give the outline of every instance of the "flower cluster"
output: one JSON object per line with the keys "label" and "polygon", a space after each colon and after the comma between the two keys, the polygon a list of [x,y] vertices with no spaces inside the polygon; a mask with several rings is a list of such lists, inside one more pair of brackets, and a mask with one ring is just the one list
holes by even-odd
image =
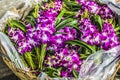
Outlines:
{"label": "flower cluster", "polygon": [[19,42],[24,39],[24,34],[21,30],[17,28],[18,29],[14,28],[10,28],[9,26],[8,31],[9,37],[10,37],[12,41],[16,43]]}
{"label": "flower cluster", "polygon": [[46,10],[42,11],[39,12],[39,16],[36,20],[36,24],[35,26],[31,26],[28,22],[26,25],[26,31],[28,32],[24,33],[21,31],[23,30],[11,28],[8,29],[9,35],[11,37],[12,41],[16,43],[18,51],[23,54],[30,51],[35,47],[41,46],[40,45],[41,43],[45,44],[49,42],[50,42],[50,40],[54,32],[56,31],[55,26],[55,21],[58,14],[58,9],[60,10],[62,8],[62,4],[61,1],[56,0],[58,1],[56,2],[55,3],[56,7],[54,8],[50,8]]}
{"label": "flower cluster", "polygon": [[114,13],[112,12],[110,8],[105,5],[103,6],[101,6],[99,10],[98,15],[99,15],[104,19],[108,19],[106,18],[111,19],[114,17]]}
{"label": "flower cluster", "polygon": [[85,18],[81,21],[80,26],[80,32],[82,32],[81,40],[91,45],[98,45],[100,40],[99,31],[98,31],[96,26],[93,24],[92,23],[90,19],[86,18]]}
{"label": "flower cluster", "polygon": [[103,48],[105,50],[111,49],[111,48],[116,46],[120,44],[117,36],[116,37],[116,33],[112,25],[112,24],[105,22],[104,21],[103,28],[100,34],[102,35],[100,35],[101,45],[100,43],[101,48]]}
{"label": "flower cluster", "polygon": [[58,0],[55,0],[54,7],[55,5],[55,10],[58,11],[60,11],[62,8],[62,1]]}
{"label": "flower cluster", "polygon": [[100,16],[104,19],[110,19],[114,17],[114,15],[110,8],[105,5],[103,6],[104,5],[99,5],[96,1],[90,0],[77,0],[77,1],[81,6],[82,4],[82,9],[86,10],[84,9],[86,9],[91,13],[92,13],[96,14]]}
{"label": "flower cluster", "polygon": [[[53,4],[53,0],[52,0],[50,4],[45,3],[44,5],[44,9],[39,10],[38,7],[36,8],[35,6],[35,11],[38,10],[38,13],[33,11],[33,15],[31,13],[25,22],[21,22],[25,24],[25,27],[22,26],[18,24],[13,27],[8,27],[8,35],[13,43],[15,43],[15,46],[19,53],[23,54],[25,60],[24,60],[31,70],[44,70],[48,75],[51,75],[51,69],[49,74],[49,70],[46,70],[46,67],[52,69],[54,68],[55,72],[60,71],[61,78],[62,77],[71,77],[75,76],[76,77],[75,73],[80,72],[79,71],[83,60],[79,59],[82,58],[86,58],[86,57],[91,49],[89,45],[102,48],[102,49],[107,50],[108,50],[120,44],[119,40],[113,27],[107,20],[113,18],[114,14],[113,13],[106,5],[102,5],[92,0],[78,0],[76,1],[80,4],[75,3],[69,6],[67,3],[64,3],[62,7],[62,0],[54,0]],[[33,24],[28,23],[28,18],[34,17],[34,14],[38,14],[38,18],[33,19],[29,22],[33,22]],[[102,30],[97,30],[97,25],[95,25],[93,21],[100,23],[100,29],[102,28]],[[76,7],[76,9],[71,9],[75,7],[75,6],[79,6],[79,4],[83,6],[82,7],[79,11]],[[98,20],[95,21],[95,20],[91,18],[95,16]],[[71,20],[78,20],[78,23],[73,21]],[[8,26],[12,26],[9,23]],[[83,53],[85,54],[80,54],[78,53]],[[67,2],[68,1],[69,3],[69,0],[65,1]],[[65,12],[63,11],[61,10],[65,10]],[[58,24],[55,22],[59,22]],[[29,53],[33,53],[32,55]],[[73,11],[76,11],[74,12],[76,13],[72,12]],[[15,23],[11,24],[14,25],[14,24]],[[72,71],[77,71],[74,73],[75,72]],[[75,14],[78,13],[77,15]],[[56,28],[57,25],[57,30]]]}
{"label": "flower cluster", "polygon": [[96,45],[101,47],[102,49],[107,50],[118,45],[119,45],[118,37],[116,36],[116,32],[115,32],[113,27],[112,24],[108,23],[109,22],[104,22],[102,31],[100,32],[98,31],[96,26],[94,25],[90,19],[86,18],[84,18],[80,23],[80,32],[82,32],[81,38],[80,39],[85,42],[91,45]]}
{"label": "flower cluster", "polygon": [[8,28],[8,32],[9,36],[14,43],[16,43],[18,51],[19,52],[23,54],[23,53],[28,52],[32,50],[32,45],[29,44],[31,43],[29,43],[27,38],[25,36],[24,32],[21,32],[23,31],[17,28]]}
{"label": "flower cluster", "polygon": [[39,34],[37,34],[40,39],[38,40],[41,40],[42,43],[46,43],[50,41],[50,38],[55,31],[56,31],[55,28],[55,20],[58,14],[53,8],[50,8],[50,9],[43,11],[41,11],[37,20],[36,29],[38,30]]}
{"label": "flower cluster", "polygon": [[81,57],[79,56],[77,51],[73,49],[68,49],[68,47],[64,47],[66,48],[61,48],[57,51],[56,51],[54,56],[47,56],[45,62],[46,65],[52,67],[58,68],[59,67],[64,67],[64,69],[62,69],[61,74],[62,77],[72,77],[73,76],[72,71],[74,69],[78,72],[79,72],[81,63],[82,63],[82,60],[78,59]]}
{"label": "flower cluster", "polygon": [[50,44],[48,48],[48,50],[54,50],[55,51],[60,48],[65,46],[65,42],[69,40],[74,40],[76,38],[77,32],[75,29],[67,26],[57,31],[55,35],[52,36],[50,40]]}

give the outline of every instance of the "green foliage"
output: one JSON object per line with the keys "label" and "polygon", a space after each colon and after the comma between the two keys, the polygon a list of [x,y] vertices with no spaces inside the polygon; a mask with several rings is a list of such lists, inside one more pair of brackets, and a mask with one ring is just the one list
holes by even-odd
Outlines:
{"label": "green foliage", "polygon": [[29,22],[32,26],[35,26],[36,22],[35,19],[38,17],[39,7],[40,9],[39,5],[36,5],[35,7],[25,19],[25,22]]}
{"label": "green foliage", "polygon": [[84,12],[81,16],[81,18],[89,18],[89,13],[87,9],[86,8]]}
{"label": "green foliage", "polygon": [[56,30],[58,30],[65,27],[65,26],[76,27],[76,28],[78,27],[74,26],[78,24],[78,20],[73,18],[68,18],[63,20],[56,26]]}
{"label": "green foliage", "polygon": [[79,74],[74,68],[73,71],[72,71],[75,78],[78,78]]}
{"label": "green foliage", "polygon": [[67,41],[67,44],[75,45],[83,47],[90,51],[92,53],[96,51],[94,47],[95,46],[91,46],[84,42],[79,40],[73,40],[71,41]]}
{"label": "green foliage", "polygon": [[30,52],[26,52],[24,55],[27,62],[29,66],[33,69],[37,68],[36,67],[32,58],[32,53]]}
{"label": "green foliage", "polygon": [[37,19],[39,10],[39,5],[36,5],[32,12],[31,13],[35,19],[36,17]]}
{"label": "green foliage", "polygon": [[54,77],[58,77],[59,79],[60,75],[62,68],[61,67],[57,69],[52,67],[47,67],[46,66],[45,71],[48,75],[49,76]]}
{"label": "green foliage", "polygon": [[32,26],[34,26],[36,22],[34,17],[32,16],[27,16],[25,20],[25,22],[29,22]]}
{"label": "green foliage", "polygon": [[11,27],[19,28],[20,29],[24,32],[26,32],[25,25],[25,24],[20,21],[16,20],[9,20],[8,22],[8,26]]}
{"label": "green foliage", "polygon": [[41,47],[39,57],[39,65],[38,65],[40,70],[43,70],[43,64],[46,53],[46,50],[47,44],[42,44]]}
{"label": "green foliage", "polygon": [[66,11],[64,8],[63,8],[59,15],[57,16],[56,21],[56,25],[60,22],[63,17],[63,16]]}
{"label": "green foliage", "polygon": [[[39,63],[41,59],[39,58],[41,58],[40,53],[41,49],[40,51],[40,47],[35,47],[35,51],[37,58],[36,56],[37,64],[37,65],[41,64]],[[40,67],[38,66],[37,66],[38,68]]]}
{"label": "green foliage", "polygon": [[65,8],[69,11],[77,11],[81,9],[81,4],[80,6],[77,2],[76,4],[76,1],[72,0],[74,1],[67,0],[64,0],[64,4]]}
{"label": "green foliage", "polygon": [[101,31],[103,26],[103,21],[99,15],[94,15],[92,18],[94,24],[98,27],[99,31]]}
{"label": "green foliage", "polygon": [[[80,59],[85,59],[91,54],[93,54],[88,50],[87,49],[83,50],[80,54]],[[84,51],[84,52],[83,53],[83,51]]]}

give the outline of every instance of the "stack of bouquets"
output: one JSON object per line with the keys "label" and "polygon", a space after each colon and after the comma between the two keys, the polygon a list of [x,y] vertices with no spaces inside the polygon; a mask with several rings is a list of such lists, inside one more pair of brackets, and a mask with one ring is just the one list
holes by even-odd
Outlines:
{"label": "stack of bouquets", "polygon": [[108,50],[120,44],[119,37],[120,32],[120,28],[116,16],[115,18],[115,13],[113,13],[110,9],[110,8],[105,5],[100,3],[99,1],[87,0],[48,0],[48,2],[44,2],[41,4],[36,5],[34,8],[27,17],[23,20],[12,20],[14,19],[9,20],[5,30],[4,32],[8,35],[11,41],[19,53],[22,60],[23,60],[24,64],[28,69],[26,70],[30,71],[34,71],[33,74],[34,75],[38,76],[41,72],[45,72],[48,76],[53,77],[73,77],[77,78],[81,67],[81,65],[88,56],[93,53],[97,51],[102,49],[104,50]]}

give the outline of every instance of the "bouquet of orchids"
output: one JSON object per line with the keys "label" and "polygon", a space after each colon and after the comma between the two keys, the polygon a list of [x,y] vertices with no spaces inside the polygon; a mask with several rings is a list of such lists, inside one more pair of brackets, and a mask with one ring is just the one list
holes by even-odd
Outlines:
{"label": "bouquet of orchids", "polygon": [[108,50],[120,44],[119,36],[120,34],[120,30],[119,23],[116,17],[115,18],[115,13],[111,11],[109,7],[105,5],[100,3],[99,1],[91,0],[48,0],[48,2],[42,2],[42,4],[37,4],[34,8],[24,20],[16,20],[12,19],[8,20],[8,22],[4,31],[5,34],[8,35],[11,41],[18,52],[19,54],[20,52],[20,57],[24,63],[24,65],[30,70],[28,71],[33,71],[34,69],[33,75],[38,75],[42,72],[45,72],[48,76],[53,77],[73,77],[77,78],[81,67],[81,65],[86,58],[91,54],[99,50]]}

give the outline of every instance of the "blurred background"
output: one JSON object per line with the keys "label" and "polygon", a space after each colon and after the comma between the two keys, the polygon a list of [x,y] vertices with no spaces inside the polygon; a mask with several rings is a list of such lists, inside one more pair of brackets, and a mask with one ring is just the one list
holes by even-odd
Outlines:
{"label": "blurred background", "polygon": [[15,76],[12,72],[6,65],[3,61],[1,56],[0,59],[0,80],[21,80]]}

